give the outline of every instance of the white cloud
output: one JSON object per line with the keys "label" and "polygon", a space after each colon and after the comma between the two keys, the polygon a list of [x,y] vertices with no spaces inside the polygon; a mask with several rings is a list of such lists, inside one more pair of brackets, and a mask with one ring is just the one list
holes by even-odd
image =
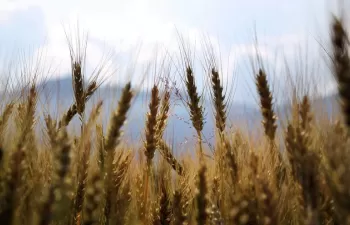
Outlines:
{"label": "white cloud", "polygon": [[[38,49],[38,53],[44,51],[48,57],[59,69],[57,74],[64,73],[70,71],[69,52],[63,28],[75,27],[77,20],[81,28],[89,31],[88,62],[91,68],[95,67],[103,55],[109,48],[113,49],[116,57],[108,63],[113,67],[120,68],[134,59],[130,55],[135,54],[141,43],[141,48],[136,60],[140,68],[144,66],[156,56],[157,45],[159,58],[165,54],[164,48],[172,54],[179,50],[177,30],[187,38],[192,45],[196,42],[196,49],[200,58],[204,48],[201,46],[202,34],[207,34],[214,46],[215,52],[221,54],[221,65],[224,72],[236,70],[236,64],[255,56],[256,51],[253,41],[253,33],[239,42],[233,39],[242,37],[256,22],[258,29],[259,44],[258,48],[262,57],[274,60],[276,51],[283,52],[282,55],[291,58],[296,57],[295,47],[308,41],[306,37],[310,35],[308,27],[312,18],[321,18],[322,14],[321,9],[325,1],[311,0],[306,3],[302,0],[297,0],[292,3],[285,1],[270,0],[263,3],[259,0],[237,1],[223,1],[219,4],[212,0],[195,1],[187,2],[183,0],[174,1],[144,0],[102,0],[98,1],[86,0],[63,0],[59,1],[41,0],[0,0],[0,24],[6,24],[13,13],[35,6],[40,7],[44,15],[47,37],[45,44]],[[275,67],[281,68],[284,64],[274,61]],[[12,36],[16,35],[15,31],[6,35]],[[106,44],[104,49],[102,42]],[[217,45],[218,41],[221,45]]]}
{"label": "white cloud", "polygon": [[[137,57],[138,63],[144,64],[151,60],[155,55],[155,47],[158,46],[162,49],[166,49],[171,52],[178,50],[176,28],[181,28],[180,32],[187,31],[192,36],[200,32],[193,28],[188,28],[183,25],[177,26],[170,21],[165,21],[151,9],[145,1],[136,0],[127,2],[119,1],[102,1],[104,3],[91,1],[76,1],[72,3],[63,0],[60,4],[68,6],[64,8],[54,3],[38,0],[34,0],[30,3],[41,7],[45,13],[48,32],[48,40],[44,47],[38,50],[40,52],[45,49],[49,57],[59,64],[62,72],[66,72],[69,68],[70,64],[67,44],[64,32],[64,28],[70,27],[74,30],[78,21],[80,27],[87,30],[89,34],[89,39],[98,40],[106,43],[118,53],[124,54],[132,54],[141,43],[142,48]],[[90,62],[95,63],[99,61],[98,56],[102,54],[103,49],[89,42]],[[13,10],[22,6],[18,3],[12,7]]]}

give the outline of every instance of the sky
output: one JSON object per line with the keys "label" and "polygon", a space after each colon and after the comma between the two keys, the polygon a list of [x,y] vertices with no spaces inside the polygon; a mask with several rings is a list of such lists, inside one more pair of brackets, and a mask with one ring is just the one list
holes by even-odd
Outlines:
{"label": "sky", "polygon": [[[229,82],[234,75],[235,98],[242,102],[254,99],[249,93],[253,91],[254,83],[249,70],[249,58],[255,56],[255,48],[254,35],[256,31],[259,42],[259,51],[262,57],[277,71],[283,67],[282,58],[276,59],[276,54],[282,54],[284,58],[291,62],[301,60],[297,50],[304,49],[307,44],[310,57],[319,60],[319,53],[316,49],[317,40],[323,40],[327,32],[330,13],[336,11],[335,1],[317,0],[178,0],[103,0],[96,1],[85,0],[0,0],[0,62],[3,66],[8,62],[9,58],[19,52],[25,52],[27,57],[37,59],[44,54],[45,64],[50,65],[50,76],[63,76],[70,71],[69,50],[67,44],[66,33],[74,35],[75,28],[79,25],[80,31],[88,32],[87,62],[87,73],[91,73],[102,61],[108,65],[105,72],[109,74],[108,83],[119,82],[123,75],[111,73],[121,68],[128,69],[131,65],[142,70],[155,60],[155,56],[159,61],[165,53],[171,56],[179,51],[179,33],[189,43],[196,54],[196,59],[201,60],[206,49],[203,43],[204,37],[212,42],[214,51],[219,55],[225,81]],[[327,78],[321,89],[327,93],[335,87]],[[197,72],[197,80],[201,84],[202,77]],[[138,74],[136,81],[142,81]],[[280,73],[270,77],[280,77]]]}

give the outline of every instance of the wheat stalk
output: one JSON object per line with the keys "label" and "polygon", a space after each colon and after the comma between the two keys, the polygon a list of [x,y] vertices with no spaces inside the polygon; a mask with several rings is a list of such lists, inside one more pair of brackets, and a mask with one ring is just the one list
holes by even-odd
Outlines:
{"label": "wheat stalk", "polygon": [[146,169],[147,173],[145,173],[144,180],[145,189],[144,190],[144,202],[147,203],[148,201],[148,194],[149,178],[151,174],[152,165],[152,161],[155,153],[157,141],[156,138],[157,119],[157,115],[160,102],[159,93],[159,91],[157,85],[154,85],[151,92],[151,99],[149,105],[149,111],[147,115],[146,124],[146,128],[145,133],[146,139],[144,145],[144,153],[146,157]]}
{"label": "wheat stalk", "polygon": [[[129,81],[123,89],[121,97],[119,101],[117,110],[113,114],[111,118],[109,130],[107,134],[107,138],[105,143],[106,159],[104,171],[106,172],[105,181],[105,186],[106,190],[105,195],[106,202],[110,201],[111,194],[110,190],[112,190],[111,186],[112,184],[113,171],[115,167],[114,163],[115,153],[115,148],[118,146],[121,133],[121,129],[126,119],[127,113],[130,107],[131,102],[133,95],[131,88],[131,84]],[[108,217],[110,212],[109,205],[107,205],[104,213],[107,221],[108,221]]]}
{"label": "wheat stalk", "polygon": [[201,165],[201,166],[198,172],[198,177],[197,186],[198,192],[196,197],[197,209],[197,215],[196,220],[198,225],[206,225],[208,221],[209,217],[207,210],[208,210],[208,202],[207,195],[208,193],[206,179],[206,171],[207,169],[205,165]]}

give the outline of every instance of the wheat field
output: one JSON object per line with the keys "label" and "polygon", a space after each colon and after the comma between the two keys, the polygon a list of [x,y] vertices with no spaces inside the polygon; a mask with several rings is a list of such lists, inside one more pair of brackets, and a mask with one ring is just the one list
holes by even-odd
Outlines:
{"label": "wheat field", "polygon": [[[101,85],[96,78],[85,85],[81,55],[71,49],[72,83],[74,101],[64,114],[58,117],[45,113],[45,125],[37,132],[37,115],[38,92],[35,82],[29,82],[19,98],[4,100],[0,120],[0,224],[81,225],[106,224],[111,225],[134,224],[177,225],[190,224],[207,225],[211,224],[256,225],[303,224],[307,225],[350,224],[350,178],[345,174],[350,173],[349,161],[350,157],[350,71],[349,36],[341,18],[334,17],[329,29],[331,44],[330,58],[332,72],[338,84],[339,106],[341,110],[336,120],[316,117],[312,104],[312,96],[305,95],[294,100],[291,111],[291,117],[285,121],[285,126],[280,127],[274,104],[274,97],[263,65],[254,72],[254,77],[262,116],[261,127],[263,132],[255,141],[238,129],[227,129],[229,95],[217,67],[208,56],[208,77],[209,83],[207,87],[214,113],[215,135],[214,151],[210,156],[202,134],[206,116],[191,59],[183,52],[183,71],[182,78],[186,94],[182,100],[187,108],[196,137],[196,141],[190,150],[195,154],[181,157],[175,154],[176,150],[164,136],[174,91],[157,82],[152,83],[144,127],[141,147],[132,149],[124,143],[123,129],[136,94],[136,86],[131,82],[126,83],[110,117],[107,130],[103,129],[100,121],[103,99],[95,103],[90,113],[86,114],[86,105]],[[79,130],[75,135],[70,131],[69,126],[74,117],[79,119]],[[38,138],[45,139],[44,143],[37,142]],[[283,137],[280,142],[277,136]]]}

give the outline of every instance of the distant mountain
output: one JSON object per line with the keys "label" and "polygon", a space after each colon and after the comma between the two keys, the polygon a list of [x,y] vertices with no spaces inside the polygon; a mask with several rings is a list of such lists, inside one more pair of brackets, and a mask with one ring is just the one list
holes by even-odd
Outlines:
{"label": "distant mountain", "polygon": [[[61,116],[69,107],[74,101],[73,97],[72,82],[71,77],[67,77],[55,80],[49,80],[38,86],[40,93],[40,99],[39,116],[45,113],[49,113],[54,116]],[[171,110],[171,115],[168,121],[166,133],[166,137],[175,144],[191,143],[195,140],[194,135],[195,133],[191,123],[187,109],[184,107],[182,102],[178,101],[177,104],[173,104]],[[148,110],[149,94],[141,90],[134,99],[125,128],[125,137],[127,137],[132,141],[139,141],[143,134],[146,114]],[[123,87],[116,85],[104,85],[99,88],[86,105],[86,115],[88,115],[93,105],[103,99],[103,123],[105,128],[107,128],[111,113],[117,106],[121,91]],[[249,125],[256,123],[259,115],[258,108],[253,106],[233,103],[230,107],[228,118],[229,124],[243,123],[245,119]],[[205,124],[203,132],[206,141],[212,144],[215,124],[212,108],[212,103],[208,100],[204,100],[205,116]],[[79,128],[79,121],[76,116],[69,126],[72,128]]]}
{"label": "distant mountain", "polygon": [[[61,117],[62,115],[74,101],[73,97],[72,82],[71,77],[66,77],[55,80],[49,80],[38,86],[40,91],[40,98],[38,110],[38,114],[42,120],[45,113],[49,113],[54,117]],[[165,137],[178,146],[178,150],[180,145],[186,148],[195,141],[194,135],[195,133],[190,120],[188,112],[181,102],[177,102],[178,104],[172,106]],[[125,133],[124,138],[134,143],[140,141],[144,132],[145,121],[145,117],[148,110],[149,94],[140,90],[134,100],[124,129]],[[255,132],[258,125],[260,128],[261,114],[258,105],[246,105],[239,103],[231,103],[228,113],[228,126],[236,126],[245,127],[248,131]],[[99,88],[86,105],[86,115],[88,116],[92,106],[100,100],[103,100],[102,121],[105,129],[107,129],[109,121],[112,111],[116,109],[121,93],[122,87],[115,85],[104,85]],[[213,145],[215,123],[211,101],[207,99],[204,101],[205,115],[205,124],[203,132],[204,136],[204,141]],[[315,102],[325,104],[328,113],[335,109],[332,104],[336,97],[332,95],[324,98],[315,100]],[[287,103],[277,107],[278,115],[280,119],[285,119],[291,108]],[[69,127],[79,131],[79,118],[76,116],[69,126]]]}

